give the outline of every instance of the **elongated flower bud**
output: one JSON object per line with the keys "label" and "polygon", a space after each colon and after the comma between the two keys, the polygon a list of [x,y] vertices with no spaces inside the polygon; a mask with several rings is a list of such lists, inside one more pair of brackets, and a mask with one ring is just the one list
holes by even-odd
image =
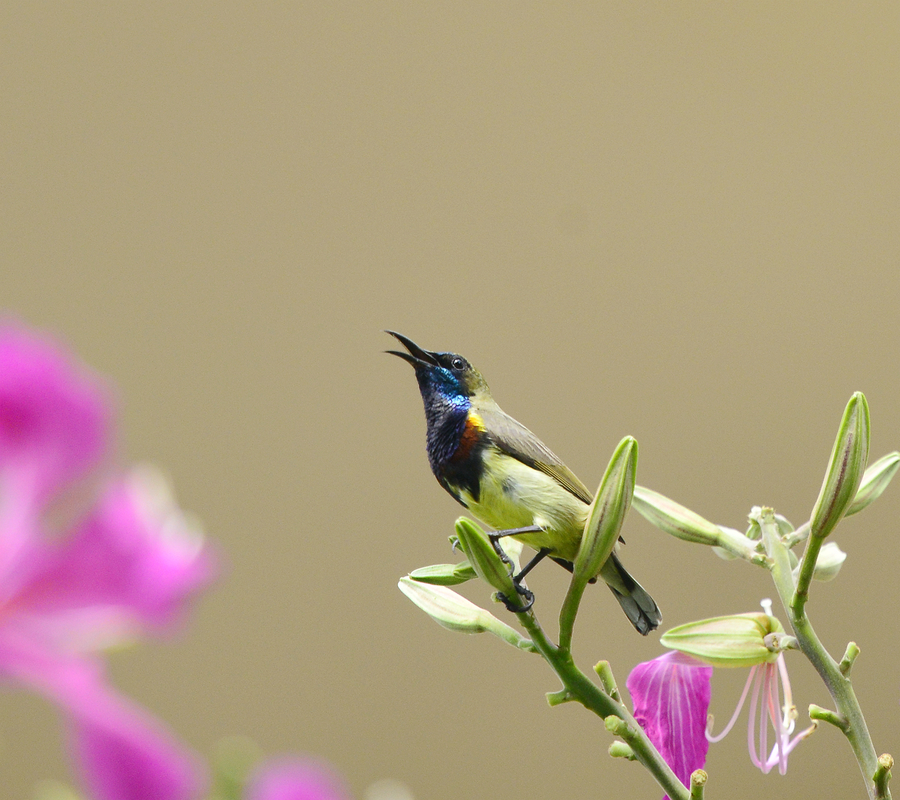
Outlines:
{"label": "elongated flower bud", "polygon": [[468,559],[478,576],[490,585],[504,594],[506,598],[513,601],[519,596],[510,574],[511,566],[503,562],[495,550],[482,529],[472,521],[464,517],[460,517],[456,523],[456,532],[459,538],[460,544]]}
{"label": "elongated flower bud", "polygon": [[811,516],[811,534],[822,539],[827,536],[843,517],[856,496],[865,472],[869,443],[869,410],[864,394],[856,391],[847,404],[833,448],[829,466]]}
{"label": "elongated flower bud", "polygon": [[674,501],[654,491],[637,485],[634,490],[633,504],[636,510],[652,524],[667,533],[685,541],[709,545],[718,545],[721,534],[719,528],[699,515]]}
{"label": "elongated flower bud", "polygon": [[883,457],[867,468],[864,474],[855,498],[846,511],[845,516],[857,513],[877,499],[887,487],[900,466],[900,453],[895,451]]}
{"label": "elongated flower bud", "polygon": [[419,568],[410,573],[409,577],[417,581],[437,585],[458,585],[478,576],[469,561],[464,561],[457,564],[440,564]]}
{"label": "elongated flower bud", "polygon": [[525,650],[532,650],[533,646],[530,641],[491,614],[445,586],[438,586],[419,582],[404,576],[398,583],[400,590],[415,604],[440,625],[450,630],[471,634],[486,632],[493,634],[515,647]]}
{"label": "elongated flower bud", "polygon": [[581,543],[574,564],[574,574],[585,581],[598,574],[614,548],[627,512],[630,507],[634,490],[638,451],[637,440],[627,435],[619,444],[611,459],[590,509]]}
{"label": "elongated flower bud", "polygon": [[765,642],[765,637],[774,632],[782,633],[784,629],[776,618],[761,612],[756,612],[713,618],[689,623],[673,628],[662,635],[660,641],[664,646],[695,657],[714,667],[744,667],[776,661],[778,654],[770,651]]}

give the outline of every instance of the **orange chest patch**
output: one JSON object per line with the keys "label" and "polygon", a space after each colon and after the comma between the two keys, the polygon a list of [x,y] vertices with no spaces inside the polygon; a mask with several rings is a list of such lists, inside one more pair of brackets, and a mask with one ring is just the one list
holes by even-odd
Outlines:
{"label": "orange chest patch", "polygon": [[471,454],[472,450],[478,442],[484,429],[483,423],[480,417],[476,414],[470,413],[468,417],[457,448],[449,461],[456,462],[465,460]]}

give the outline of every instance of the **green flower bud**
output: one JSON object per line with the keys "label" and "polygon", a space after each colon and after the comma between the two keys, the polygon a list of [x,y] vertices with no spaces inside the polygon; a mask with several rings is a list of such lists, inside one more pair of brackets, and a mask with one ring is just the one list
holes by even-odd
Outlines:
{"label": "green flower bud", "polygon": [[410,573],[409,577],[417,581],[437,585],[458,585],[478,576],[469,561],[464,561],[457,564],[438,564],[417,569]]}
{"label": "green flower bud", "polygon": [[776,618],[761,612],[755,612],[707,619],[678,626],[664,633],[660,640],[663,645],[695,657],[715,667],[743,667],[776,661],[777,654],[770,651],[765,642],[765,637],[774,632],[782,633],[784,629]]}
{"label": "green flower bud", "polygon": [[634,490],[638,451],[637,440],[627,435],[620,443],[612,457],[590,508],[582,539],[574,563],[574,574],[585,581],[597,575],[612,552],[631,502]]}
{"label": "green flower bud", "polygon": [[883,457],[867,468],[855,497],[849,508],[845,511],[845,517],[862,510],[878,498],[887,487],[900,466],[900,452],[895,451]]}
{"label": "green flower bud", "polygon": [[777,524],[779,535],[784,536],[795,531],[795,529],[793,525],[787,518],[780,514],[776,513],[774,515]]}
{"label": "green flower bud", "polygon": [[[746,537],[752,540],[757,541],[762,538],[762,534],[760,523],[763,513],[763,508],[759,506],[753,506],[748,516],[750,524],[746,533]],[[794,527],[787,518],[780,514],[772,513],[777,526],[779,536],[785,536],[794,531]]]}
{"label": "green flower bud", "polygon": [[473,568],[480,578],[505,595],[507,599],[514,602],[519,595],[510,574],[512,567],[502,561],[484,532],[477,524],[465,517],[460,517],[456,523],[456,530],[461,546]]}
{"label": "green flower bud", "polygon": [[668,534],[689,542],[711,545],[718,545],[721,536],[719,527],[674,501],[654,491],[637,485],[634,490],[633,503],[635,509],[651,523]]}
{"label": "green flower bud", "polygon": [[530,651],[534,649],[532,643],[513,629],[489,613],[447,587],[433,585],[416,581],[408,577],[402,577],[398,584],[401,591],[415,604],[440,625],[450,630],[471,634],[486,632],[491,633],[517,648]]}
{"label": "green flower bud", "polygon": [[483,632],[487,629],[485,625],[485,615],[491,616],[488,612],[475,605],[454,591],[442,586],[436,586],[415,581],[405,576],[398,583],[400,590],[414,603],[443,627],[455,631],[474,634]]}
{"label": "green flower bud", "polygon": [[833,448],[829,466],[811,516],[811,535],[821,538],[826,537],[843,517],[856,496],[865,471],[869,444],[869,409],[864,395],[856,391],[847,404]]}
{"label": "green flower bud", "polygon": [[633,750],[627,743],[616,740],[609,746],[608,751],[609,755],[614,758],[622,758],[633,761],[637,759],[637,757]]}
{"label": "green flower bud", "polygon": [[[829,581],[836,577],[847,556],[845,552],[841,551],[837,544],[833,542],[823,544],[818,554],[812,577],[816,580],[823,581]],[[795,585],[799,575],[799,563],[793,564],[797,560],[795,556],[792,562],[792,572]]]}

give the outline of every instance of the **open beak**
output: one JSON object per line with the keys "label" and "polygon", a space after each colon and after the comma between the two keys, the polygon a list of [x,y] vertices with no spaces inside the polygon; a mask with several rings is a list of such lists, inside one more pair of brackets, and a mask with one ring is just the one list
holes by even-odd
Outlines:
{"label": "open beak", "polygon": [[387,350],[386,352],[397,356],[409,362],[414,367],[429,366],[439,366],[434,354],[421,348],[410,339],[394,331],[386,330],[385,332],[393,336],[401,342],[409,352],[405,352],[394,350]]}

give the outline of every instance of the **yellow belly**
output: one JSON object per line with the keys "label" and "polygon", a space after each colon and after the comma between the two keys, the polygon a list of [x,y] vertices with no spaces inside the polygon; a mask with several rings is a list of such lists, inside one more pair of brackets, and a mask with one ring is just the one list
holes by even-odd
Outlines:
{"label": "yellow belly", "polygon": [[476,517],[496,530],[532,526],[542,527],[542,532],[517,535],[516,538],[535,549],[548,548],[551,555],[571,561],[576,556],[588,512],[588,505],[565,489],[550,476],[494,449],[484,451],[485,468],[481,481],[479,497],[477,501],[467,492],[461,492],[461,498]]}

